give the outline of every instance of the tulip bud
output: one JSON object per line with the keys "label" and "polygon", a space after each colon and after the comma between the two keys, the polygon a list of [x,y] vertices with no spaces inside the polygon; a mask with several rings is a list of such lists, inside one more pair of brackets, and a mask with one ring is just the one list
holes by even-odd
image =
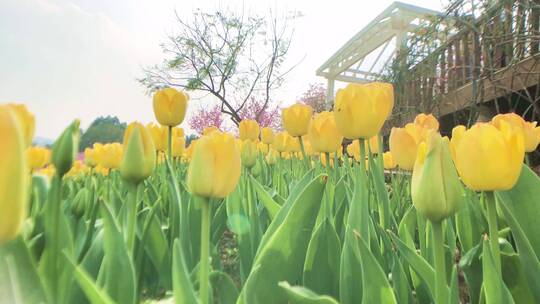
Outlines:
{"label": "tulip bud", "polygon": [[372,137],[378,134],[388,116],[391,114],[394,102],[393,86],[387,83],[374,82],[366,84],[349,84],[346,88],[338,90],[336,94],[334,112],[337,127],[346,139],[356,139],[360,138],[367,139]]}
{"label": "tulip bud", "polygon": [[310,121],[313,114],[313,109],[309,105],[301,104],[295,104],[291,106],[282,110],[282,122],[285,129],[290,135],[295,137],[302,136],[307,134]]}
{"label": "tulip bud", "polygon": [[460,207],[463,202],[463,189],[456,170],[453,163],[449,147],[449,141],[447,137],[442,138],[438,132],[432,130],[429,133],[427,142],[422,142],[419,146],[412,176],[411,187],[411,195],[415,208],[428,219],[434,222],[438,222],[454,214]]}
{"label": "tulip bud", "polygon": [[337,151],[341,146],[343,139],[343,137],[336,126],[334,115],[330,112],[325,111],[315,115],[311,121],[308,131],[308,137],[315,152],[325,152],[329,153]]}
{"label": "tulip bud", "polygon": [[264,127],[261,131],[261,140],[263,143],[268,145],[273,143],[274,137],[274,133],[272,129],[268,127]]}
{"label": "tulip bud", "polygon": [[146,128],[141,124],[136,122],[130,124],[126,130],[124,136],[124,145],[125,149],[120,169],[120,173],[125,180],[132,183],[137,184],[139,183],[151,175],[155,167],[156,159],[156,154],[154,145],[150,134]]}
{"label": "tulip bud", "polygon": [[258,151],[264,155],[266,155],[268,153],[269,145],[262,142],[257,143]]}
{"label": "tulip bud", "polygon": [[510,190],[515,185],[520,175],[523,163],[525,150],[523,135],[521,131],[504,121],[500,121],[500,130],[493,125],[484,123],[476,124],[468,130],[463,130],[464,128],[455,129],[453,133],[452,143],[456,167],[459,174],[463,181],[470,189],[478,191]]}
{"label": "tulip bud", "polygon": [[242,120],[239,125],[239,136],[241,140],[249,140],[247,139],[254,141],[258,140],[259,134],[259,124],[254,120]]}
{"label": "tulip bud", "polygon": [[254,166],[257,160],[258,152],[257,144],[254,142],[250,140],[245,140],[242,145],[241,154],[242,165],[249,169],[250,168]]}
{"label": "tulip bud", "polygon": [[187,179],[187,186],[192,195],[208,198],[224,198],[235,189],[240,177],[241,165],[240,153],[239,152],[233,136],[229,134],[216,131],[202,137],[198,140],[193,152],[193,156],[188,168]]}
{"label": "tulip bud", "polygon": [[256,161],[254,166],[251,169],[251,173],[254,177],[258,177],[261,174],[262,170],[260,163],[257,161]]}
{"label": "tulip bud", "polygon": [[21,125],[21,129],[24,139],[26,146],[30,146],[33,140],[35,129],[35,118],[33,114],[29,112],[25,105],[21,104],[8,104],[7,107],[9,107],[16,115]]}
{"label": "tulip bud", "polygon": [[0,104],[0,201],[0,245],[15,238],[21,229],[27,212],[28,172],[25,153],[26,141],[21,125],[20,120],[11,108]]}
{"label": "tulip bud", "polygon": [[266,157],[266,160],[267,164],[271,166],[276,164],[279,157],[279,152],[271,148]]}
{"label": "tulip bud", "polygon": [[184,119],[187,107],[189,96],[185,93],[172,88],[166,88],[156,92],[153,97],[153,108],[156,119],[161,125],[173,127],[179,125]]}
{"label": "tulip bud", "polygon": [[61,177],[70,170],[77,156],[78,151],[79,139],[79,124],[80,124],[79,120],[75,120],[71,125],[67,127],[53,145],[52,156],[52,162],[56,170],[56,174]]}
{"label": "tulip bud", "polygon": [[172,156],[178,158],[182,156],[184,152],[185,148],[185,138],[183,137],[174,137],[172,141]]}

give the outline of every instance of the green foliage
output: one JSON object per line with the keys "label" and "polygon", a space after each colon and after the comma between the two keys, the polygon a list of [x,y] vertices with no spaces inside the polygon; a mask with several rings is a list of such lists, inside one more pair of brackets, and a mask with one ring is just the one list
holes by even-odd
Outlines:
{"label": "green foliage", "polygon": [[126,123],[122,123],[117,117],[108,116],[106,117],[99,117],[94,120],[91,124],[86,131],[83,132],[80,141],[80,145],[79,147],[80,151],[84,151],[85,148],[90,147],[97,142],[101,143],[122,142],[125,129],[126,129]]}

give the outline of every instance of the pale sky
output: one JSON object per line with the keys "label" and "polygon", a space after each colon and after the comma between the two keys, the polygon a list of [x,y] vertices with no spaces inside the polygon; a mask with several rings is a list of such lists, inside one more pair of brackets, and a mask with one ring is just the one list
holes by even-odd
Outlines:
{"label": "pale sky", "polygon": [[[290,73],[285,84],[275,95],[277,100],[290,104],[308,88],[309,83],[326,81],[315,75],[316,69],[342,46],[350,38],[394,1],[388,0],[333,0],[329,1],[303,0],[257,0],[253,1],[175,0],[0,0],[0,103],[11,102],[24,102],[36,116],[36,135],[53,139],[75,118],[81,119],[81,124],[84,129],[98,116],[115,115],[127,122],[136,120],[146,123],[154,120],[151,97],[145,94],[145,90],[135,79],[142,76],[141,67],[159,63],[164,57],[159,46],[175,28],[175,10],[185,17],[197,8],[214,10],[220,7],[228,7],[234,10],[254,11],[263,14],[270,9],[281,11],[299,11],[304,15],[296,21],[295,33],[289,54],[289,62],[296,62],[304,58],[296,69]],[[408,3],[436,10],[442,10],[442,0],[403,0]],[[192,109],[201,103],[213,102],[212,98],[191,101]]]}

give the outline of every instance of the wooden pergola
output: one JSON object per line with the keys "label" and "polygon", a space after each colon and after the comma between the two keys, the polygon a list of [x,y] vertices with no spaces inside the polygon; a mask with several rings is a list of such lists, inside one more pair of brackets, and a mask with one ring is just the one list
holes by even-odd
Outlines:
{"label": "wooden pergola", "polygon": [[381,77],[380,73],[401,50],[405,49],[409,33],[416,31],[420,22],[434,16],[440,16],[440,12],[400,2],[394,2],[365,27],[356,34],[321,66],[317,69],[316,74],[327,79],[327,107],[331,108],[334,97],[334,87],[335,81],[352,82],[368,82]]}

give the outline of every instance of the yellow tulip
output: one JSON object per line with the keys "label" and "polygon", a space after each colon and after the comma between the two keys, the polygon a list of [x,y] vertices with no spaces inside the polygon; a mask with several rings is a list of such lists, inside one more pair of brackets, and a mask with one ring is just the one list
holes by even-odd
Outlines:
{"label": "yellow tulip", "polygon": [[301,147],[299,139],[297,137],[293,137],[289,135],[289,139],[287,141],[286,151],[291,153],[296,152],[301,152]]}
{"label": "yellow tulip", "polygon": [[393,85],[386,83],[375,82],[366,84],[349,84],[346,88],[338,90],[336,94],[334,112],[337,127],[345,138],[352,139],[364,138],[365,139],[370,138],[378,134],[388,116],[391,114],[394,102]]}
{"label": "yellow tulip", "polygon": [[168,128],[157,125],[153,123],[148,123],[147,128],[151,135],[153,140],[154,145],[156,150],[163,152],[167,150],[168,140]]}
{"label": "yellow tulip", "polygon": [[191,194],[207,198],[224,198],[235,189],[240,177],[241,167],[240,153],[237,148],[234,137],[229,134],[216,131],[202,137],[198,140],[194,151],[193,156],[188,168],[187,179],[187,186]]}
{"label": "yellow tulip", "polygon": [[288,143],[291,139],[290,135],[286,132],[281,132],[276,134],[274,138],[273,145],[274,149],[279,152],[285,152],[287,149]]}
{"label": "yellow tulip", "polygon": [[29,112],[25,105],[21,104],[15,104],[7,104],[7,107],[11,109],[16,115],[20,122],[21,126],[21,130],[24,138],[25,144],[27,147],[31,145],[33,140],[35,129],[35,118],[33,114]]}
{"label": "yellow tulip", "polygon": [[17,236],[21,229],[27,213],[27,202],[29,190],[29,185],[28,170],[25,152],[26,144],[26,140],[21,121],[13,109],[8,106],[0,105],[0,208],[0,245],[13,239]]}
{"label": "yellow tulip", "polygon": [[447,137],[442,138],[440,134],[434,130],[430,130],[427,141],[423,142],[419,145],[411,182],[411,193],[413,204],[418,211],[428,219],[433,222],[438,222],[452,215],[459,209],[463,202],[463,189],[452,160],[449,145],[449,141]]}
{"label": "yellow tulip", "polygon": [[189,96],[185,93],[172,88],[165,88],[156,92],[153,97],[153,108],[156,119],[161,125],[173,127],[181,124],[184,119],[187,107]]}
{"label": "yellow tulip", "polygon": [[120,168],[120,166],[122,159],[123,151],[124,147],[119,143],[111,143],[103,145],[102,150],[102,164],[101,162],[102,167],[109,169],[116,169]]}
{"label": "yellow tulip", "polygon": [[44,168],[39,169],[36,173],[40,175],[46,176],[46,177],[50,179],[56,174],[56,169],[55,171],[54,165],[50,164]]}
{"label": "yellow tulip", "polygon": [[383,153],[383,157],[384,169],[390,170],[396,168],[396,165],[393,159],[392,153],[390,151],[386,151],[388,152]]}
{"label": "yellow tulip", "polygon": [[217,127],[213,126],[208,126],[203,129],[203,135],[207,135],[215,131],[219,131],[219,129]]}
{"label": "yellow tulip", "polygon": [[272,129],[268,127],[264,127],[261,131],[261,140],[263,143],[268,145],[273,143],[274,137],[274,133]]}
{"label": "yellow tulip", "polygon": [[255,141],[258,140],[259,136],[259,125],[256,120],[251,120],[247,119],[249,120],[242,120],[239,124],[239,136],[241,140],[251,140]]}
{"label": "yellow tulip", "polygon": [[308,131],[308,137],[315,152],[334,152],[340,148],[343,140],[343,137],[337,128],[334,116],[331,112],[323,111],[323,112],[316,114],[311,121]]}
{"label": "yellow tulip", "polygon": [[76,160],[71,168],[65,175],[67,177],[78,177],[87,173],[88,173],[89,169],[82,161],[78,160]]}
{"label": "yellow tulip", "polygon": [[404,128],[392,128],[391,131],[389,141],[390,152],[392,153],[393,159],[398,167],[404,170],[412,170],[413,168],[417,153],[417,147],[422,141],[422,137],[421,133],[424,129],[412,123],[408,123]]}
{"label": "yellow tulip", "polygon": [[135,184],[139,183],[151,175],[155,167],[156,161],[156,152],[152,138],[148,130],[141,124],[136,122],[135,122],[129,125],[125,131],[123,145],[125,148],[122,159],[120,168],[120,172],[124,180]]}
{"label": "yellow tulip", "polygon": [[172,141],[172,156],[177,158],[182,156],[184,154],[185,148],[185,138],[183,137],[174,137]]}
{"label": "yellow tulip", "polygon": [[524,141],[522,132],[512,126],[504,121],[500,121],[500,130],[490,124],[477,124],[468,130],[462,128],[456,129],[453,133],[452,144],[454,152],[454,157],[457,170],[463,181],[470,189],[478,191],[509,190],[514,186],[521,172],[525,150]]}
{"label": "yellow tulip", "polygon": [[313,146],[307,135],[306,135],[302,137],[303,145],[304,145],[304,149],[305,153],[307,156],[314,155],[314,151]]}
{"label": "yellow tulip", "polygon": [[429,114],[421,113],[416,116],[416,117],[414,121],[414,124],[421,127],[426,129],[438,131],[439,129],[439,123],[437,119],[435,118],[433,114]]}
{"label": "yellow tulip", "polygon": [[257,144],[253,141],[248,139],[243,142],[241,150],[241,159],[242,163],[246,168],[250,168],[254,166],[256,162],[258,154],[258,149]]}
{"label": "yellow tulip", "polygon": [[298,103],[282,110],[282,119],[283,127],[287,130],[290,135],[295,137],[302,136],[307,134],[310,121],[313,114],[313,109],[308,105]]}
{"label": "yellow tulip", "polygon": [[190,160],[192,159],[193,153],[198,140],[196,139],[195,139],[191,141],[189,145],[186,149],[185,153],[185,157]]}
{"label": "yellow tulip", "polygon": [[26,151],[27,159],[30,169],[35,170],[44,167],[50,163],[51,156],[51,152],[49,149],[42,147],[35,146],[33,147],[29,147]]}
{"label": "yellow tulip", "polygon": [[492,120],[492,124],[500,130],[500,121],[505,121],[515,127],[519,128],[523,132],[525,148],[525,152],[533,152],[537,147],[540,142],[540,127],[537,127],[537,121],[529,122],[525,121],[522,117],[514,113],[509,113],[505,114],[499,114],[495,116]]}
{"label": "yellow tulip", "polygon": [[96,150],[88,147],[84,149],[84,161],[86,165],[90,167],[94,167],[98,164],[97,159],[98,159],[97,155]]}

